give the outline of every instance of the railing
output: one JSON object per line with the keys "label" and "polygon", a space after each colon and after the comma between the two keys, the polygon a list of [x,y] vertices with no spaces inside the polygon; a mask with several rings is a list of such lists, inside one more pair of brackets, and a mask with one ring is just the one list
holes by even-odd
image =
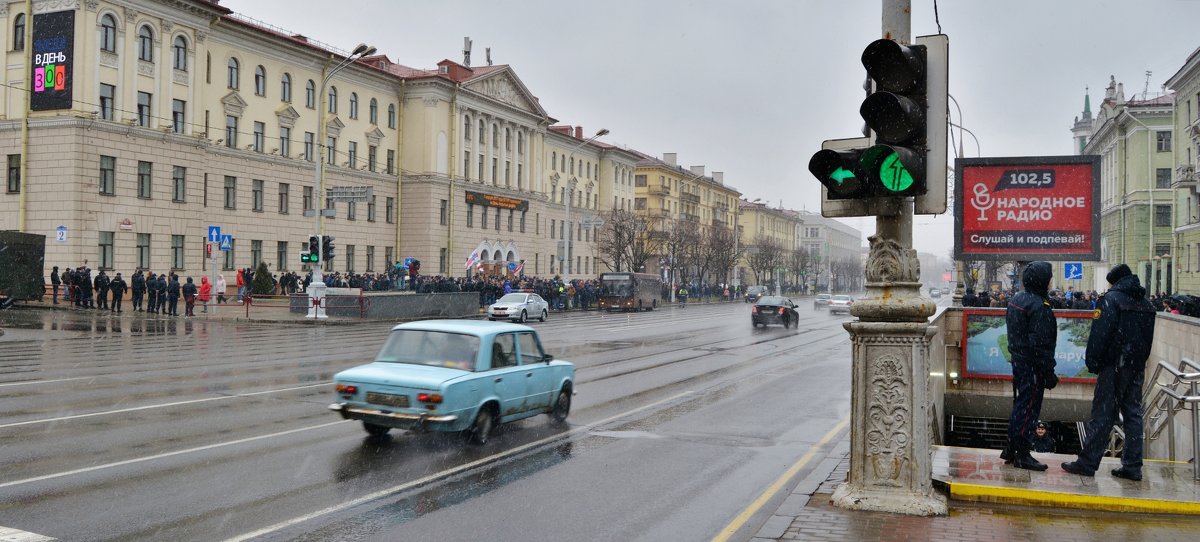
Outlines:
{"label": "railing", "polygon": [[[290,314],[291,309],[297,306],[293,299],[303,299],[303,306],[306,310],[309,306],[309,298],[307,294],[299,293],[288,295],[254,295],[246,294],[243,298],[243,305],[245,309],[246,318],[250,319],[250,313],[252,306],[255,310],[266,309],[282,310],[283,314]],[[330,309],[357,309],[359,319],[366,317],[370,302],[360,290],[357,296],[340,295],[332,296],[327,295],[321,302],[320,306],[328,311]],[[317,300],[313,300],[314,306]]]}
{"label": "railing", "polygon": [[[1188,358],[1182,358],[1177,368],[1164,360],[1159,362],[1153,374],[1152,381],[1157,385],[1146,391],[1149,401],[1145,401],[1147,421],[1146,440],[1157,440],[1165,428],[1167,434],[1170,460],[1175,460],[1175,427],[1174,420],[1176,413],[1186,408],[1191,411],[1191,423],[1194,479],[1200,480],[1200,461],[1197,461],[1197,450],[1200,450],[1200,365]],[[1164,370],[1173,377],[1165,384],[1158,381]],[[1186,395],[1177,389],[1181,384],[1187,387]]]}
{"label": "railing", "polygon": [[1176,173],[1174,181],[1171,185],[1172,188],[1179,188],[1197,184],[1200,179],[1197,175],[1195,167],[1192,165],[1184,165],[1176,168]]}
{"label": "railing", "polygon": [[669,187],[660,185],[651,185],[647,187],[649,195],[667,196],[671,193]]}

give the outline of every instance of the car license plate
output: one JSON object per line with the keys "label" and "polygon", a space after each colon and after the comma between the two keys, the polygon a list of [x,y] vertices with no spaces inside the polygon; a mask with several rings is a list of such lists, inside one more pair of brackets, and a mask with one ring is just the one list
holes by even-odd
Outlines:
{"label": "car license plate", "polygon": [[374,392],[367,392],[367,403],[379,404],[397,407],[409,407],[409,397],[405,395],[400,395],[386,394]]}

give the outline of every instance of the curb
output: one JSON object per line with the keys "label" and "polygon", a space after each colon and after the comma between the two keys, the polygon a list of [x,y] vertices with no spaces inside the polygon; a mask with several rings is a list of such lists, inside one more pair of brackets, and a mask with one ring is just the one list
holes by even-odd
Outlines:
{"label": "curb", "polygon": [[1182,515],[1200,515],[1200,503],[1129,497],[1117,497],[1058,492],[962,483],[946,483],[951,499],[961,501],[985,502],[1043,507],[1065,508],[1120,512],[1177,514]]}

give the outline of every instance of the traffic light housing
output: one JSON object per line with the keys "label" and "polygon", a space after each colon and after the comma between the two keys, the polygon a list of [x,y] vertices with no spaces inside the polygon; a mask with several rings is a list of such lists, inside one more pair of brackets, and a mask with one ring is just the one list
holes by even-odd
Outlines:
{"label": "traffic light housing", "polygon": [[330,261],[335,257],[333,241],[334,241],[336,237],[327,235],[322,237],[322,251],[321,253],[323,261]]}
{"label": "traffic light housing", "polygon": [[314,235],[309,237],[307,245],[301,252],[301,263],[314,263],[319,261],[320,251],[318,244],[319,240],[317,236]]}

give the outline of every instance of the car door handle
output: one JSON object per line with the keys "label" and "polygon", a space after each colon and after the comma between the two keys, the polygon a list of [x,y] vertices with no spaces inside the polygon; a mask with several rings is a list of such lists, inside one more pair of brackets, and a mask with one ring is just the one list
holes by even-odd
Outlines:
{"label": "car door handle", "polygon": [[533,373],[528,373],[526,374],[527,378],[531,378],[533,375]]}
{"label": "car door handle", "polygon": [[498,377],[494,379],[495,384],[496,383],[498,383],[502,382],[502,378]]}

